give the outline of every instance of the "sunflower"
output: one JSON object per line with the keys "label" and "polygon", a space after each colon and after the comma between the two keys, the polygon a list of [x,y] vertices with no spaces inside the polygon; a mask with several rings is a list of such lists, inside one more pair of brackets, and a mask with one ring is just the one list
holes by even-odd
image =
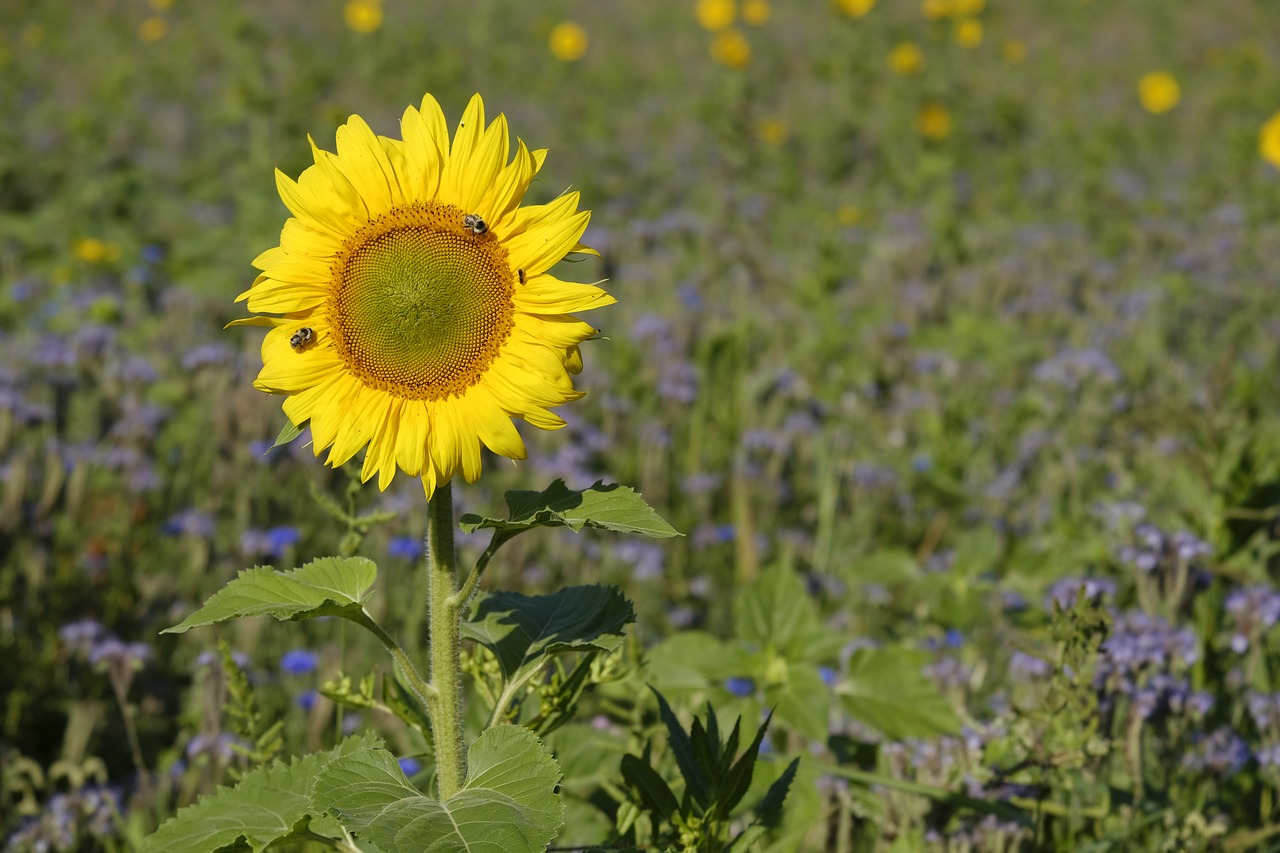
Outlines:
{"label": "sunflower", "polygon": [[293,216],[285,222],[279,244],[252,262],[262,273],[240,297],[250,311],[281,315],[248,317],[233,324],[270,326],[262,346],[263,367],[254,384],[268,393],[287,395],[282,410],[297,428],[309,423],[316,455],[328,449],[327,464],[341,466],[367,445],[361,478],[387,488],[397,469],[422,479],[428,498],[458,470],[471,483],[481,472],[481,444],[506,458],[524,459],[527,451],[511,419],[520,418],[542,429],[558,429],[566,423],[549,409],[581,397],[571,379],[582,368],[579,345],[597,331],[569,313],[608,305],[616,301],[598,286],[559,281],[547,271],[569,253],[595,253],[580,243],[590,212],[578,210],[578,193],[569,191],[547,204],[521,206],[522,197],[545,160],[545,150],[530,151],[521,140],[511,160],[507,122],[502,115],[486,126],[483,99],[473,96],[450,143],[443,111],[429,94],[418,108],[408,107],[401,118],[402,140],[378,136],[356,115],[336,131],[336,155],[312,145],[314,161],[295,181],[276,170],[279,193]]}

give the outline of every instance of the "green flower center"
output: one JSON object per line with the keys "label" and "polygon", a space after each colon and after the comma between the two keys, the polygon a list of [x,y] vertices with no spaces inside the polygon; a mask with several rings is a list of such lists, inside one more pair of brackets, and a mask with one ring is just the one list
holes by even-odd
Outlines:
{"label": "green flower center", "polygon": [[464,212],[450,205],[430,203],[400,207],[370,222],[350,237],[333,263],[334,286],[327,306],[336,349],[346,366],[367,385],[409,399],[439,400],[463,393],[486,373],[512,329],[512,277],[506,251],[491,234],[478,235],[464,227]]}

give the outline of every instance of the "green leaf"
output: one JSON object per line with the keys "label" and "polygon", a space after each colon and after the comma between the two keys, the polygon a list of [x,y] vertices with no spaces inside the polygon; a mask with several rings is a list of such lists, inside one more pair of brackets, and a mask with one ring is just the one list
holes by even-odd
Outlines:
{"label": "green leaf", "polygon": [[982,526],[966,532],[956,543],[951,569],[952,574],[965,578],[974,578],[980,575],[992,572],[997,566],[1003,550],[1003,543],[999,534],[991,526]]}
{"label": "green leaf", "polygon": [[566,588],[546,596],[528,596],[512,592],[495,592],[481,599],[471,620],[462,623],[462,634],[489,648],[498,660],[504,679],[510,683],[527,677],[554,655],[575,651],[612,651],[622,642],[624,626],[636,620],[632,606],[617,587],[593,585]]}
{"label": "green leaf", "polygon": [[376,576],[376,566],[370,559],[359,557],[324,557],[293,571],[278,572],[270,567],[257,567],[241,571],[238,576],[210,598],[201,608],[177,625],[166,629],[161,633],[183,633],[190,629],[244,616],[272,615],[275,619],[296,621],[328,615],[336,615],[359,620]]}
{"label": "green leaf", "polygon": [[846,572],[848,579],[856,583],[890,586],[908,584],[918,578],[920,573],[915,557],[905,550],[893,549],[885,549],[853,560]]}
{"label": "green leaf", "polygon": [[800,760],[797,756],[787,767],[783,772],[770,786],[761,802],[756,808],[758,819],[765,827],[772,827],[777,825],[782,815],[782,807],[788,793],[789,788],[799,767]]}
{"label": "green leaf", "polygon": [[542,853],[561,825],[563,807],[556,790],[561,771],[548,750],[534,734],[518,726],[500,726],[485,730],[468,751],[468,778],[460,791],[443,803],[423,795],[406,779],[394,756],[382,749],[328,764],[316,782],[312,808],[332,811],[349,831],[382,849],[392,851],[467,851],[471,853]]}
{"label": "green leaf", "polygon": [[765,684],[765,697],[768,703],[775,706],[777,720],[809,739],[819,741],[825,739],[829,730],[830,690],[816,667],[805,663],[793,663],[786,668],[786,682],[775,685]]}
{"label": "green leaf", "polygon": [[[650,686],[659,704],[660,716],[668,730],[668,745],[686,784],[686,797],[690,796],[703,808],[709,807],[713,799],[713,781],[707,769],[696,759],[693,737],[684,730],[675,714],[661,693]],[[708,705],[708,716],[714,719],[714,712]]]}
{"label": "green leaf", "polygon": [[865,648],[856,650],[849,661],[847,678],[835,687],[847,713],[894,739],[959,733],[960,720],[947,701],[923,674],[919,656],[906,650],[882,648]]}
{"label": "green leaf", "polygon": [[731,645],[708,633],[696,630],[679,633],[657,644],[648,651],[645,657],[650,680],[667,693],[685,695],[705,690],[713,684],[719,685],[728,677],[748,674],[754,670],[755,658],[749,652]]}
{"label": "green leaf", "polygon": [[461,528],[468,533],[487,528],[514,534],[537,527],[568,527],[576,532],[586,526],[618,532],[639,534],[655,538],[670,538],[681,534],[660,517],[633,489],[600,481],[585,490],[571,490],[559,479],[542,492],[515,490],[506,493],[510,519],[496,519],[470,514],[462,515]]}
{"label": "green leaf", "polygon": [[274,444],[263,454],[265,455],[274,449],[288,444],[297,438],[302,434],[304,427],[296,425],[291,420],[286,420],[285,426],[282,429],[275,440]]}
{"label": "green leaf", "polygon": [[[279,761],[252,771],[234,788],[222,788],[181,810],[141,843],[138,853],[207,853],[232,848],[260,851],[307,828],[311,816],[319,813],[311,810],[311,789],[320,773],[330,762],[354,760],[359,756],[381,752],[378,739],[371,735],[347,739],[330,752],[311,754],[288,763]],[[338,827],[333,825],[333,837],[339,837]],[[311,826],[312,831],[320,831],[320,826]]]}
{"label": "green leaf", "polygon": [[630,755],[623,755],[620,765],[624,781],[631,788],[633,795],[645,809],[659,816],[663,820],[670,821],[673,815],[679,812],[679,804],[667,784],[645,759]]}
{"label": "green leaf", "polygon": [[734,623],[737,637],[743,641],[784,652],[792,647],[793,641],[802,639],[819,620],[802,581],[796,573],[784,568],[768,570],[734,599],[733,603]]}

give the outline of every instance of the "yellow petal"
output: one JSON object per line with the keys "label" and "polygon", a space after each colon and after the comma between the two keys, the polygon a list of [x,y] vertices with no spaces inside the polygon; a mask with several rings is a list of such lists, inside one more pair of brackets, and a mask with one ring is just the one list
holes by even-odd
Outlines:
{"label": "yellow petal", "polygon": [[336,133],[338,161],[342,170],[365,204],[371,218],[388,211],[392,208],[395,179],[382,145],[364,120],[353,114],[346,124],[339,127]]}

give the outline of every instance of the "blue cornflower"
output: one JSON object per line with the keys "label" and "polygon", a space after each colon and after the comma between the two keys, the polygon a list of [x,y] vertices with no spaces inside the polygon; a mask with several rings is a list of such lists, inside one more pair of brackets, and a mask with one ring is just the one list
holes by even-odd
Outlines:
{"label": "blue cornflower", "polygon": [[300,534],[296,527],[289,526],[277,526],[266,531],[265,540],[269,548],[271,556],[278,557],[282,555],[286,549],[296,544],[300,538]]}
{"label": "blue cornflower", "polygon": [[317,690],[310,689],[298,694],[294,698],[294,704],[306,712],[310,712],[314,705],[318,696]]}
{"label": "blue cornflower", "polygon": [[387,550],[388,556],[395,558],[401,558],[411,561],[417,561],[425,551],[422,538],[414,536],[398,536],[392,538],[388,543]]}
{"label": "blue cornflower", "polygon": [[406,777],[412,777],[420,772],[422,768],[421,762],[411,756],[406,756],[398,760],[399,766]]}
{"label": "blue cornflower", "polygon": [[283,672],[293,675],[301,675],[310,673],[316,669],[318,661],[316,654],[310,650],[302,649],[294,649],[285,653],[280,659],[280,667]]}
{"label": "blue cornflower", "polygon": [[741,697],[747,697],[753,695],[755,691],[754,681],[750,678],[746,677],[731,677],[725,681],[724,685],[727,690],[734,695]]}

